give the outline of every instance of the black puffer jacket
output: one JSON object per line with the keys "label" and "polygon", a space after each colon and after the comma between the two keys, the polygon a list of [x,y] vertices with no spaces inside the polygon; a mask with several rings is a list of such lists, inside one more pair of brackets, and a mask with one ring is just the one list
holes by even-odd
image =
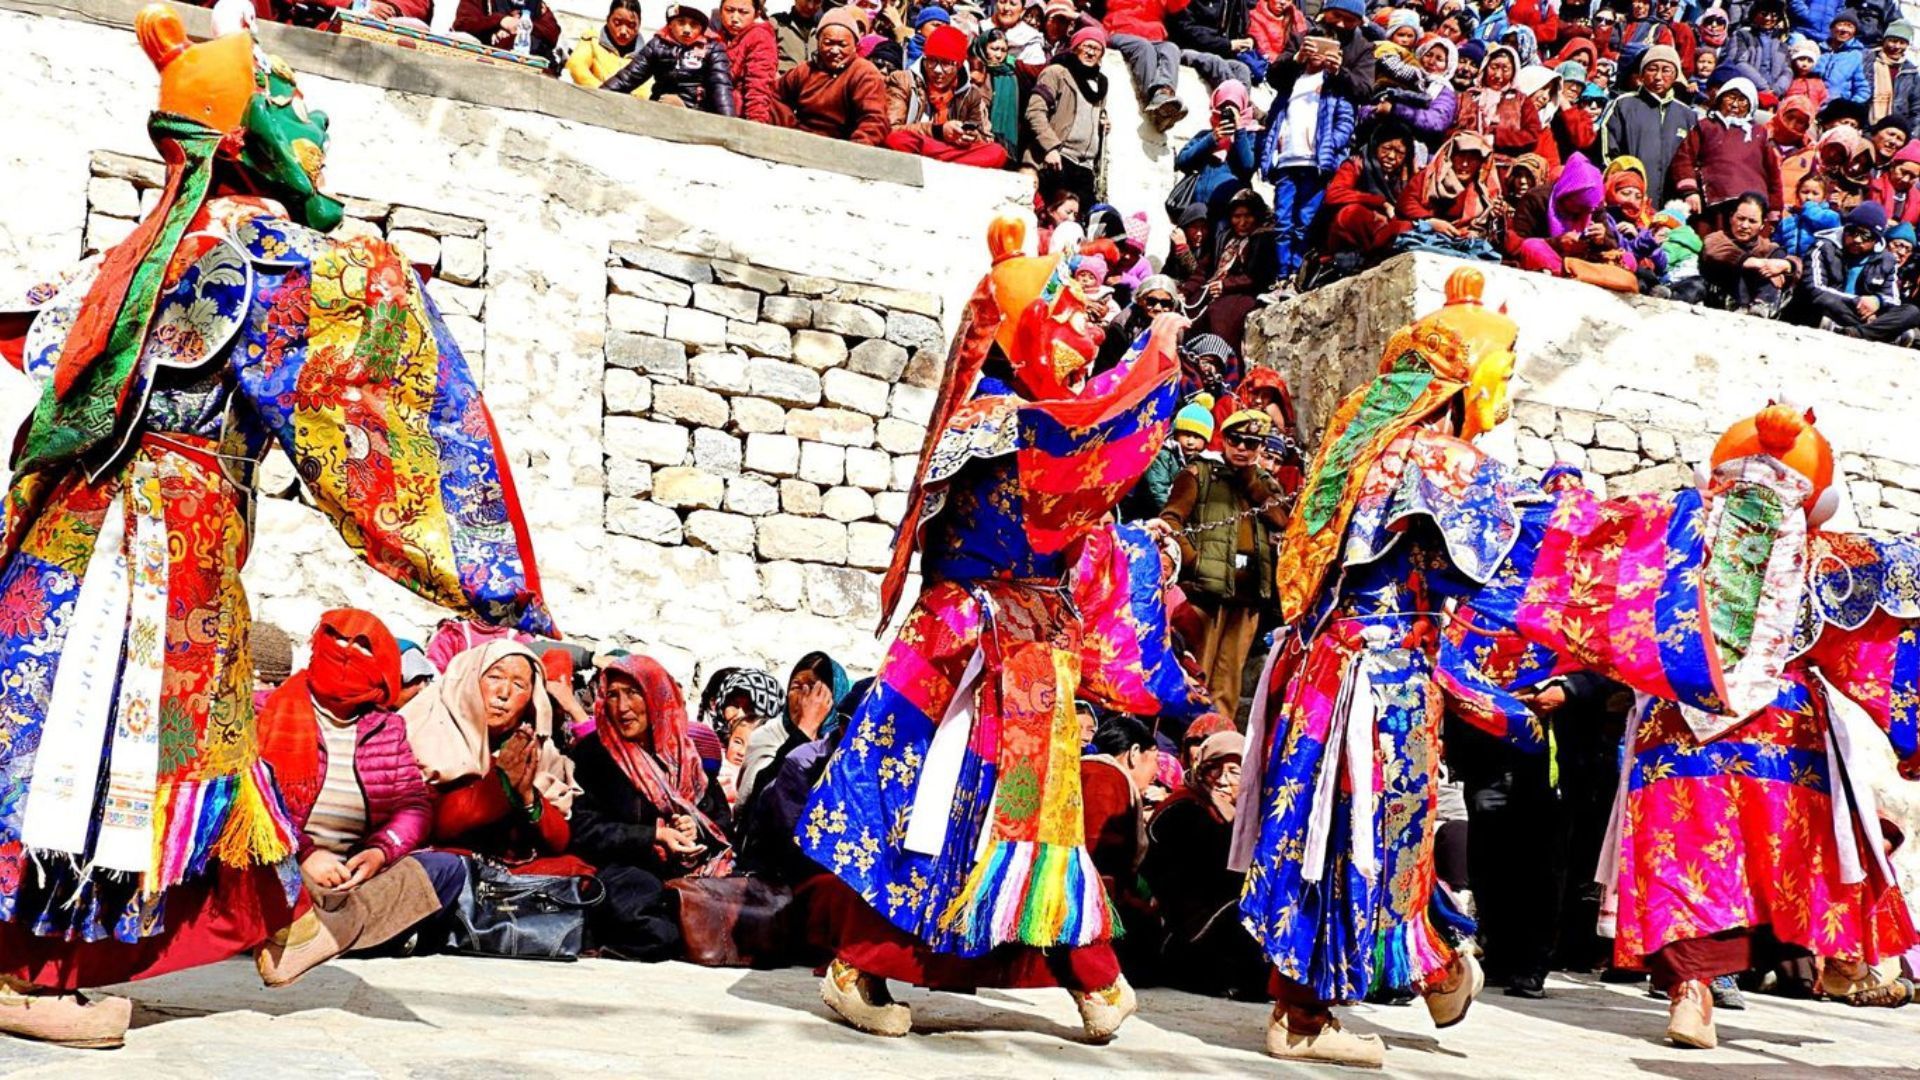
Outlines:
{"label": "black puffer jacket", "polygon": [[658,100],[669,95],[677,96],[686,106],[725,116],[735,116],[730,65],[724,46],[706,37],[692,45],[682,45],[666,36],[664,32],[653,37],[635,51],[628,64],[601,85],[600,89],[626,95],[652,79],[651,99]]}

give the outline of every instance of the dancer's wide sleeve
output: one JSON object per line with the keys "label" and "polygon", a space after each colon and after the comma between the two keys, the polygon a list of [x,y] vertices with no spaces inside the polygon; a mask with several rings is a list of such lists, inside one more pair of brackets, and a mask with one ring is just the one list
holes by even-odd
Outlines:
{"label": "dancer's wide sleeve", "polygon": [[1129,523],[1099,529],[1087,538],[1069,583],[1083,622],[1080,695],[1107,708],[1144,716],[1160,716],[1188,722],[1211,707],[1177,661],[1167,614],[1159,547],[1142,525]]}
{"label": "dancer's wide sleeve", "polygon": [[333,520],[342,538],[376,570],[435,602],[497,624],[550,635],[554,629],[540,592],[537,568],[500,439],[467,364],[416,275],[394,249],[377,240],[357,238],[316,244],[304,271],[262,272],[245,345],[232,353],[241,389],[293,462],[312,500]]}
{"label": "dancer's wide sleeve", "polygon": [[1905,776],[1920,779],[1920,538],[1906,537],[1884,542],[1859,535],[1816,533],[1810,546],[1808,600],[1797,643],[1814,642],[1807,654],[1829,684],[1861,707],[1888,735]]}

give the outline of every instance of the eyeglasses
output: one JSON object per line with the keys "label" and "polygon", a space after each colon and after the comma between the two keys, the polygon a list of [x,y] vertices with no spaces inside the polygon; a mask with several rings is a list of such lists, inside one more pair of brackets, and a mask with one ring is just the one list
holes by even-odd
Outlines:
{"label": "eyeglasses", "polygon": [[1224,441],[1228,444],[1241,449],[1260,449],[1266,444],[1266,437],[1257,435],[1230,435],[1225,437]]}
{"label": "eyeglasses", "polygon": [[1174,299],[1163,297],[1142,297],[1139,302],[1144,309],[1150,311],[1172,311],[1176,305]]}

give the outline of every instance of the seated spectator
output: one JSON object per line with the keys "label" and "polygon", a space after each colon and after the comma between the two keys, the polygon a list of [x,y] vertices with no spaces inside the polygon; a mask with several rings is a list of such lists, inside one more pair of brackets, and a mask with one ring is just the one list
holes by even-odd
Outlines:
{"label": "seated spectator", "polygon": [[618,935],[596,934],[596,945],[627,958],[645,960],[670,959],[681,940],[674,910],[661,883],[682,876],[726,876],[734,862],[728,838],[729,812],[720,787],[704,770],[689,731],[680,688],[657,662],[643,656],[627,656],[602,670],[596,683],[596,731],[571,749],[575,779],[582,791],[573,815],[571,850],[598,868],[598,877],[621,908]]}
{"label": "seated spectator", "polygon": [[1414,58],[1427,79],[1421,90],[1392,92],[1372,107],[1377,123],[1389,117],[1404,124],[1428,151],[1436,149],[1453,126],[1458,113],[1458,96],[1452,85],[1452,78],[1458,62],[1456,46],[1445,38],[1434,36],[1419,44],[1414,51]]}
{"label": "seated spectator", "polygon": [[781,75],[807,61],[811,55],[813,37],[819,26],[825,0],[791,0],[791,8],[771,17],[779,48]]}
{"label": "seated spectator", "polygon": [[1840,228],[1842,222],[1840,213],[1832,207],[1829,197],[1829,182],[1825,176],[1816,172],[1806,175],[1796,188],[1796,204],[1788,208],[1775,229],[1774,238],[1789,257],[1803,258],[1811,252],[1821,233]]}
{"label": "seated spectator", "polygon": [[1370,260],[1386,253],[1394,238],[1411,227],[1398,209],[1413,177],[1412,139],[1396,123],[1377,124],[1370,132],[1365,146],[1342,165],[1330,180],[1316,231],[1324,235],[1323,247],[1335,253],[1354,252]]}
{"label": "seated spectator", "polygon": [[[802,853],[794,837],[809,796],[850,725],[843,724],[792,750],[771,776],[761,780],[751,808],[741,806],[735,818],[739,853],[738,872],[794,886],[823,872],[820,867]],[[871,677],[854,684],[846,695],[844,712],[849,716],[856,714],[874,688]]]}
{"label": "seated spectator", "polygon": [[991,23],[975,35],[976,41],[990,30],[998,30],[1007,46],[1007,61],[1010,66],[1025,66],[1034,71],[1044,66],[1048,59],[1044,30],[1027,20],[1027,10],[1039,5],[1025,0],[992,0]]}
{"label": "seated spectator", "polygon": [[1247,64],[1255,82],[1264,82],[1271,65],[1282,58],[1296,54],[1308,28],[1307,15],[1294,0],[1253,0],[1248,13],[1248,35],[1253,48],[1240,53],[1240,59]]}
{"label": "seated spectator", "polygon": [[778,716],[784,707],[784,689],[775,675],[756,668],[728,667],[717,670],[711,675],[699,701],[699,722],[724,737],[738,721],[745,719],[757,723]]}
{"label": "seated spectator", "polygon": [[774,114],[776,124],[861,145],[879,146],[889,132],[887,81],[871,62],[857,55],[856,48],[863,25],[853,10],[839,7],[821,19],[812,58],[785,72],[776,84]]}
{"label": "seated spectator", "polygon": [[276,689],[258,716],[258,735],[263,759],[271,766],[293,826],[301,879],[314,906],[265,945],[255,957],[263,980],[270,986],[285,986],[316,966],[350,949],[375,947],[438,914],[457,899],[467,876],[460,857],[440,852],[416,852],[432,826],[432,804],[409,745],[404,720],[390,709],[401,685],[400,647],[385,626],[370,613],[345,608],[324,613],[314,634],[309,666]]}
{"label": "seated spectator", "polygon": [[1093,205],[1097,177],[1109,126],[1105,104],[1109,83],[1100,68],[1107,46],[1106,31],[1092,26],[1074,33],[1068,51],[1055,58],[1040,74],[1024,109],[1030,141],[1025,162],[1039,171],[1042,191],[1051,193],[1070,192],[1077,196],[1081,207]]}
{"label": "seated spectator", "polygon": [[733,95],[733,115],[758,123],[772,123],[774,91],[779,72],[779,50],[773,24],[765,18],[763,0],[721,0],[713,35],[726,51]]}
{"label": "seated spectator", "polygon": [[1649,292],[1664,282],[1666,265],[1662,241],[1653,225],[1654,211],[1646,199],[1644,171],[1636,159],[1623,156],[1614,160],[1603,174],[1606,218],[1621,246],[1635,261],[1642,291]]}
{"label": "seated spectator", "polygon": [[1891,222],[1910,225],[1920,223],[1920,197],[1916,197],[1915,183],[1920,180],[1920,142],[1909,142],[1896,153],[1887,167],[1876,176],[1868,186],[1868,197],[1882,206]]}
{"label": "seated spectator", "polygon": [[[1072,0],[1048,0],[1043,9],[1041,24],[1046,63],[1069,51],[1072,37],[1082,29],[1101,26],[1100,21],[1092,15],[1079,9]],[[1020,72],[1027,84],[1037,77],[1045,62],[1038,66],[1019,65]]]}
{"label": "seated spectator", "polygon": [[1813,108],[1810,101],[1802,95],[1781,100],[1768,123],[1768,132],[1779,155],[1782,190],[1789,193],[1796,191],[1803,177],[1817,170],[1819,163],[1817,141],[1813,136]]}
{"label": "seated spectator", "polygon": [[1269,970],[1261,950],[1236,917],[1246,873],[1227,869],[1246,738],[1232,729],[1208,736],[1199,748],[1184,785],[1161,805],[1149,822],[1147,854],[1141,869],[1165,921],[1167,934],[1161,970],[1166,984],[1189,992],[1264,1000]]}
{"label": "seated spectator", "polygon": [[1327,82],[1336,72],[1332,56],[1309,50],[1298,63],[1297,72],[1273,102],[1260,151],[1261,172],[1274,184],[1277,275],[1290,279],[1307,256],[1308,233],[1331,176],[1345,158],[1357,124],[1357,111],[1353,101],[1327,90]]}
{"label": "seated spectator", "polygon": [[735,116],[735,97],[727,51],[721,43],[708,36],[709,20],[705,11],[690,4],[677,4],[669,8],[667,23],[655,36],[636,49],[626,66],[602,84],[601,89],[618,93],[628,93],[645,83],[651,82],[650,100],[728,116]]}
{"label": "seated spectator", "polygon": [[1916,231],[1913,225],[1901,222],[1887,231],[1886,244],[1888,249],[1894,256],[1898,271],[1897,278],[1903,303],[1915,303],[1920,297],[1920,264],[1916,264],[1913,257],[1916,246]]}
{"label": "seated spectator", "polygon": [[1160,783],[1160,752],[1151,730],[1137,718],[1124,714],[1112,714],[1101,721],[1091,740],[1093,751],[1111,759],[1125,771],[1134,789],[1149,813],[1165,799],[1170,792]]}
{"label": "seated spectator", "polygon": [[1670,175],[1673,193],[1686,200],[1690,210],[1705,217],[1712,228],[1723,222],[1732,201],[1751,191],[1762,194],[1775,208],[1784,202],[1778,156],[1765,126],[1755,122],[1758,93],[1747,78],[1731,78],[1714,98],[1712,110],[1686,134],[1672,160]]}
{"label": "seated spectator", "polygon": [[1209,130],[1196,133],[1175,155],[1174,168],[1178,174],[1195,176],[1186,204],[1224,208],[1232,193],[1249,185],[1256,168],[1261,126],[1250,105],[1246,87],[1237,82],[1227,82],[1218,87],[1212,95],[1212,116]]}
{"label": "seated spectator", "polygon": [[1008,161],[1019,153],[1021,133],[1020,124],[1024,100],[1018,66],[1013,57],[1009,41],[998,28],[989,28],[978,37],[971,48],[969,72],[978,89],[987,95],[992,138],[1006,152]]}
{"label": "seated spectator", "polygon": [[566,62],[566,76],[576,85],[588,88],[598,88],[627,64],[636,46],[640,30],[640,6],[637,0],[613,0],[602,27],[582,35]]}
{"label": "seated spectator", "polygon": [[1584,156],[1575,155],[1551,188],[1536,189],[1514,206],[1508,230],[1508,251],[1523,269],[1566,275],[1565,260],[1577,258],[1592,263],[1611,263],[1632,271],[1637,264],[1622,250],[1604,215],[1597,213],[1606,202],[1601,174]]}
{"label": "seated spectator", "polygon": [[1914,31],[1911,25],[1899,20],[1888,27],[1867,67],[1869,81],[1873,89],[1868,102],[1870,123],[1896,117],[1910,131],[1914,122],[1920,119],[1920,70],[1908,55]]}
{"label": "seated spectator", "polygon": [[[1830,96],[1864,106],[1873,98],[1873,81],[1869,68],[1866,44],[1858,38],[1859,16],[1853,9],[1844,9],[1833,16],[1829,26],[1828,39],[1814,69],[1825,84]],[[1798,88],[1790,86],[1790,92],[1800,92]]]}
{"label": "seated spectator", "polygon": [[1725,229],[1705,236],[1700,261],[1700,279],[1705,285],[1703,302],[1710,306],[1768,319],[1776,318],[1791,295],[1800,275],[1800,262],[1790,256],[1767,235],[1766,222],[1768,208],[1763,197],[1753,192],[1737,198]]}
{"label": "seated spectator", "polygon": [[[1627,17],[1623,21],[1618,35],[1613,44],[1624,65],[1643,55],[1650,48],[1661,46],[1673,48],[1678,56],[1678,46],[1673,27],[1667,19],[1656,14],[1654,0],[1629,0]],[[1686,67],[1684,57],[1680,57],[1682,69]]]}
{"label": "seated spectator", "polygon": [[933,3],[918,9],[912,16],[912,34],[904,41],[904,58],[906,66],[910,67],[918,63],[923,55],[927,40],[934,28],[951,25],[951,14],[944,8]]}
{"label": "seated spectator", "polygon": [[1550,171],[1557,172],[1563,162],[1576,153],[1589,153],[1597,140],[1597,130],[1592,114],[1577,105],[1577,90],[1571,93],[1561,75],[1545,67],[1533,66],[1523,70],[1516,82],[1519,88],[1528,94],[1544,129],[1533,151],[1544,160]]}
{"label": "seated spectator", "polygon": [[1179,282],[1185,282],[1200,273],[1200,256],[1211,249],[1213,229],[1205,206],[1196,204],[1186,207],[1174,220],[1174,227],[1169,239],[1169,249],[1162,262],[1163,274]]}
{"label": "seated spectator", "polygon": [[[1502,187],[1503,198],[1510,204],[1516,202],[1528,193],[1543,184],[1553,172],[1544,158],[1537,153],[1521,155],[1509,163]],[[1635,160],[1629,158],[1615,160]]]}
{"label": "seated spectator", "polygon": [[830,733],[838,724],[837,708],[846,700],[851,685],[842,667],[825,653],[816,651],[803,656],[790,672],[786,693],[786,706],[781,715],[769,720],[750,737],[740,771],[739,798],[742,804],[750,803],[757,783],[765,770],[777,767],[778,763],[799,746]]}
{"label": "seated spectator", "polygon": [[[1176,97],[1181,49],[1168,39],[1166,20],[1172,11],[1184,6],[1183,0],[1108,0],[1101,20],[1107,37],[1102,42],[1120,53],[1126,61],[1136,94],[1148,121],[1163,132],[1185,117],[1188,109]],[[1074,32],[1072,42],[1080,41],[1085,29]],[[1069,51],[1078,48],[1077,44],[1070,44]]]}
{"label": "seated spectator", "polygon": [[1008,161],[1005,150],[993,137],[990,92],[969,78],[965,66],[969,47],[965,35],[951,26],[933,27],[920,61],[888,78],[889,120],[891,131],[882,144],[893,150],[921,155],[935,160],[986,168],[1001,168]]}
{"label": "seated spectator", "polygon": [[497,641],[531,642],[531,636],[508,627],[491,626],[471,619],[449,618],[439,623],[429,641],[426,651],[428,657],[438,671],[444,672],[454,657],[465,651]]}
{"label": "seated spectator", "polygon": [[534,9],[530,54],[554,63],[556,47],[563,31],[551,8],[542,0],[460,0],[451,28],[455,32],[470,35],[484,44],[510,51],[515,47],[520,21],[528,7]]}
{"label": "seated spectator", "polygon": [[1159,314],[1176,310],[1180,305],[1178,285],[1170,275],[1156,274],[1144,278],[1134,290],[1130,301],[1115,321],[1103,344],[1096,363],[1096,372],[1108,370],[1115,366],[1134,341],[1149,328],[1153,318]]}
{"label": "seated spectator", "polygon": [[1516,51],[1502,44],[1489,50],[1477,87],[1459,96],[1455,130],[1475,133],[1484,137],[1491,143],[1494,153],[1507,159],[1536,150],[1545,129],[1532,100],[1513,83],[1519,68]]}
{"label": "seated spectator", "polygon": [[1820,326],[1846,336],[1885,342],[1895,341],[1920,324],[1920,309],[1900,302],[1895,258],[1882,244],[1887,224],[1886,211],[1877,203],[1866,201],[1847,214],[1843,228],[1822,236],[1805,262],[1804,278],[1793,307],[1796,321]]}
{"label": "seated spectator", "polygon": [[1246,86],[1254,79],[1250,68],[1238,55],[1250,49],[1252,42],[1248,34],[1248,13],[1245,0],[1189,0],[1184,6],[1170,12],[1166,21],[1169,37],[1181,50],[1181,62],[1195,71],[1209,88],[1217,88],[1230,80]]}
{"label": "seated spectator", "polygon": [[1418,227],[1445,237],[1488,240],[1494,235],[1502,205],[1492,145],[1486,137],[1464,129],[1454,134],[1403,190],[1398,205],[1399,217],[1410,227]]}
{"label": "seated spectator", "polygon": [[1249,188],[1238,193],[1231,199],[1225,232],[1216,240],[1212,259],[1202,265],[1206,276],[1189,281],[1185,287],[1189,302],[1204,307],[1194,323],[1199,332],[1214,334],[1225,340],[1235,355],[1239,355],[1245,319],[1258,305],[1258,298],[1273,287],[1279,274],[1271,211],[1257,193]]}

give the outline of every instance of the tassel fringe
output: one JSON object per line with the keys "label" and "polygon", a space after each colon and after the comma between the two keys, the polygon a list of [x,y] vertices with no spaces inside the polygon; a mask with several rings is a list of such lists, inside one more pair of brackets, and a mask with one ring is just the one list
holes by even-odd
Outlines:
{"label": "tassel fringe", "polygon": [[1113,938],[1116,918],[1099,876],[1085,848],[1028,841],[999,841],[976,863],[965,884],[942,917],[942,927],[958,935],[970,951],[980,951],[1004,944],[1022,944],[1036,947],[1083,946]]}

